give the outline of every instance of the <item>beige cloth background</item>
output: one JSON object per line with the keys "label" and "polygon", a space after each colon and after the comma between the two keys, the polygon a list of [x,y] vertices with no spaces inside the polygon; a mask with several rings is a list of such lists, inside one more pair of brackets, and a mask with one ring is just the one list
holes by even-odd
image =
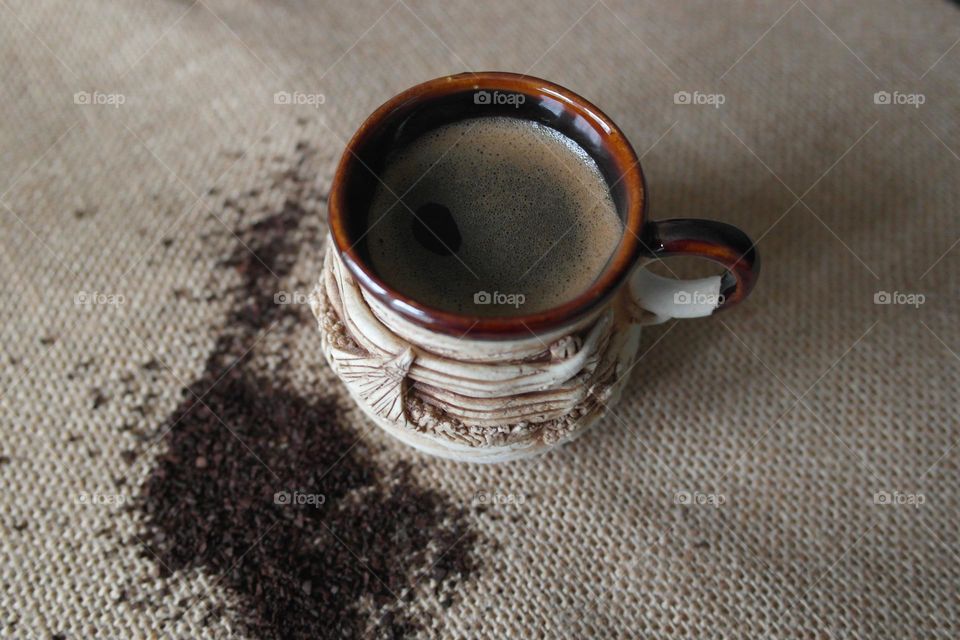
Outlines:
{"label": "beige cloth background", "polygon": [[[642,360],[618,410],[580,440],[542,459],[495,468],[428,460],[389,442],[386,456],[414,460],[418,479],[466,505],[480,492],[524,496],[503,518],[481,524],[501,550],[479,549],[485,564],[424,635],[443,637],[601,637],[952,638],[960,635],[958,478],[960,381],[958,169],[960,165],[960,9],[946,2],[789,2],[422,2],[2,1],[0,88],[0,263],[6,278],[0,293],[0,455],[0,630],[11,637],[227,636],[229,623],[203,627],[196,609],[162,632],[160,622],[176,610],[177,592],[140,610],[115,601],[121,585],[150,583],[154,566],[133,548],[110,545],[94,533],[108,527],[129,535],[135,522],[116,505],[77,505],[79,493],[115,492],[110,478],[129,473],[131,488],[150,469],[148,458],[129,468],[121,459],[131,436],[116,431],[130,410],[112,403],[93,411],[89,387],[116,388],[122,372],[156,356],[171,368],[159,372],[157,414],[174,408],[180,387],[201,369],[222,304],[177,300],[174,289],[210,290],[208,267],[192,257],[210,249],[201,236],[225,230],[206,188],[232,194],[263,182],[262,157],[291,154],[299,139],[319,148],[312,168],[325,188],[346,136],[382,101],[416,82],[467,69],[508,69],[550,78],[592,99],[621,125],[643,157],[655,218],[699,215],[736,223],[758,240],[764,272],[749,303],[727,315],[654,327],[644,335]],[[303,329],[296,366],[303,389],[333,386],[312,326]],[[184,576],[176,590],[230,600],[213,575]],[[325,95],[321,107],[276,105],[277,91]],[[722,107],[674,103],[677,91],[724,94]],[[80,291],[123,295],[122,306],[77,307]],[[875,104],[876,91],[924,95],[924,105]],[[880,291],[924,295],[923,305],[874,304]],[[123,96],[123,105],[75,104],[75,93]],[[319,250],[310,249],[296,268],[309,281],[319,270]],[[919,505],[874,503],[881,491]],[[704,265],[670,264],[688,274]],[[695,504],[710,495],[720,506]]]}

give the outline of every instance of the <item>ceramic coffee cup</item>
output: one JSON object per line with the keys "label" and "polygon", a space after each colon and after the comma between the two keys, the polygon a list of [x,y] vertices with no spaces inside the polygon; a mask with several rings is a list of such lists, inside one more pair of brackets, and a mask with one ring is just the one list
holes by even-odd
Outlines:
{"label": "ceramic coffee cup", "polygon": [[[438,78],[402,92],[375,111],[351,139],[338,166],[329,197],[329,233],[322,275],[312,298],[326,358],[360,407],[376,424],[400,440],[427,453],[463,461],[498,462],[538,454],[580,435],[616,402],[634,365],[642,326],[676,318],[701,317],[736,306],[750,293],[759,272],[759,258],[751,241],[741,230],[721,222],[694,219],[648,220],[647,189],[638,158],[618,127],[594,105],[561,86],[531,76],[485,71]],[[371,248],[363,241],[372,222],[368,215],[372,196],[390,152],[435,127],[471,118],[493,115],[531,120],[559,131],[577,143],[594,159],[609,187],[625,230],[604,269],[588,288],[554,308],[508,317],[473,316],[435,308],[398,292],[371,268]],[[696,280],[666,279],[643,268],[642,263],[670,256],[698,256],[723,265],[725,274]],[[478,91],[513,97],[496,103],[477,99]]]}

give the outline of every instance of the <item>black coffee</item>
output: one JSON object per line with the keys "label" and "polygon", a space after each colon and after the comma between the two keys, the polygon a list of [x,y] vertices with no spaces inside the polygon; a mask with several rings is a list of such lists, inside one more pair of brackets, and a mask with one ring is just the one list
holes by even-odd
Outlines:
{"label": "black coffee", "polygon": [[624,231],[606,182],[594,160],[570,138],[555,130],[531,121],[505,117],[483,117],[452,123],[429,132],[389,157],[372,201],[367,239],[373,268],[390,286],[417,301],[444,310],[481,316],[503,316],[526,314],[560,305],[584,291],[600,275]]}

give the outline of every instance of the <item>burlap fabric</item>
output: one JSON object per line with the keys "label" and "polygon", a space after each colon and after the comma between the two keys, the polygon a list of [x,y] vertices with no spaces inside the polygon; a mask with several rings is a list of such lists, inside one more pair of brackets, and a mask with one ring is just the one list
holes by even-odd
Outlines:
{"label": "burlap fabric", "polygon": [[[345,140],[369,112],[397,91],[432,77],[472,69],[512,70],[550,78],[593,100],[620,124],[642,156],[655,218],[694,216],[732,221],[758,240],[764,272],[750,301],[727,315],[651,328],[621,406],[580,440],[544,458],[492,468],[430,460],[389,441],[355,414],[356,434],[384,444],[383,457],[412,460],[417,481],[466,506],[487,501],[487,514],[476,518],[482,567],[458,586],[456,598],[419,632],[426,637],[613,637],[952,638],[960,634],[957,415],[960,387],[958,272],[960,10],[948,2],[558,2],[553,4],[505,2],[44,2],[6,0],[3,4],[0,197],[2,364],[0,368],[0,630],[8,637],[224,637],[238,630],[227,618],[203,622],[203,607],[180,607],[182,596],[229,604],[231,591],[203,570],[176,577],[164,591],[154,562],[133,544],[137,514],[126,509],[158,448],[128,460],[138,428],[148,433],[202,367],[225,303],[216,294],[235,283],[211,274],[211,264],[235,243],[224,199],[242,194],[264,204],[286,196],[269,188],[271,171],[297,161],[324,192]],[[290,364],[304,393],[343,393],[322,360],[316,328],[305,321]],[[319,272],[320,248],[305,247],[291,277],[276,288],[306,292]],[[135,389],[136,403],[123,398],[125,375],[152,359],[162,364]],[[705,266],[673,262],[676,274],[702,273]],[[153,593],[150,606],[132,606],[140,591]],[[307,202],[321,222],[323,202]]]}

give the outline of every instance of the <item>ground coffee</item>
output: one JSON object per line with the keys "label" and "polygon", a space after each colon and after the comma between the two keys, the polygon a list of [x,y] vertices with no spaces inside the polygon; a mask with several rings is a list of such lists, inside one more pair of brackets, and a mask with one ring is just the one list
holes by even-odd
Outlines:
{"label": "ground coffee", "polygon": [[[376,465],[358,429],[345,423],[340,407],[320,395],[306,397],[294,391],[286,376],[290,366],[281,352],[278,365],[268,372],[253,358],[267,341],[257,341],[265,331],[288,336],[311,319],[305,305],[277,304],[275,294],[296,261],[306,217],[323,215],[300,205],[310,194],[312,181],[294,168],[272,189],[283,189],[288,198],[279,211],[246,213],[239,196],[223,201],[256,220],[238,228],[235,250],[217,266],[238,273],[242,282],[231,294],[230,310],[201,376],[184,389],[182,404],[160,424],[163,441],[153,466],[142,483],[135,508],[144,524],[136,542],[145,545],[144,556],[157,563],[161,576],[199,568],[236,594],[240,606],[226,608],[208,603],[179,602],[180,615],[191,606],[205,606],[207,620],[226,616],[257,637],[309,638],[326,637],[402,637],[422,626],[408,612],[410,599],[428,597],[439,606],[450,606],[457,587],[478,565],[471,551],[477,537],[465,512],[438,493],[418,485],[405,464]],[[294,167],[301,167],[311,149],[301,143]]]}

